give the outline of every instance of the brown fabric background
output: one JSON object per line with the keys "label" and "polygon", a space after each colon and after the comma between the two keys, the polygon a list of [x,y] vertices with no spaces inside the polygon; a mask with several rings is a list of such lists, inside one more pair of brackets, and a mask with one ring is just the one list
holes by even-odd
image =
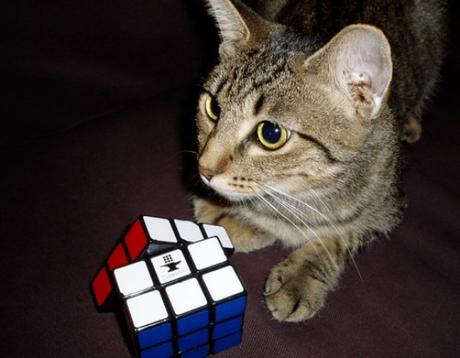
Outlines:
{"label": "brown fabric background", "polygon": [[[0,5],[2,90],[0,133],[2,173],[0,177],[0,310],[2,326],[0,333],[0,356],[5,357],[130,357],[114,313],[96,313],[88,288],[90,280],[127,225],[141,213],[170,217],[191,218],[187,187],[191,182],[188,170],[194,166],[194,155],[185,151],[193,149],[194,131],[192,116],[195,94],[207,67],[216,59],[216,37],[210,19],[205,16],[201,2],[184,0],[130,1],[111,0],[34,2],[29,0]],[[376,243],[356,258],[362,281],[352,266],[348,268],[338,289],[330,296],[326,308],[312,320],[299,324],[280,324],[272,320],[262,301],[263,282],[269,271],[286,253],[275,247],[249,255],[236,254],[233,259],[249,292],[243,345],[223,353],[223,357],[460,357],[460,257],[459,124],[458,105],[460,76],[458,30],[459,6],[451,2],[452,33],[443,80],[424,117],[424,134],[421,142],[407,149],[408,165],[403,178],[410,205],[402,225],[391,236]]]}

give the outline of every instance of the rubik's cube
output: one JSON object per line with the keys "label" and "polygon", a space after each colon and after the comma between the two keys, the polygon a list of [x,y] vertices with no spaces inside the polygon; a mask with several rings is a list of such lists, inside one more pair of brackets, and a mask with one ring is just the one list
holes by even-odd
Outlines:
{"label": "rubik's cube", "polygon": [[206,357],[211,353],[217,353],[240,343],[246,305],[246,292],[235,270],[227,258],[233,253],[233,246],[224,228],[216,225],[199,224],[189,221],[143,216],[136,220],[110,254],[105,264],[98,272],[91,284],[91,288],[97,307],[102,309],[107,308],[110,304],[121,307],[137,355],[142,358],[179,357]]}

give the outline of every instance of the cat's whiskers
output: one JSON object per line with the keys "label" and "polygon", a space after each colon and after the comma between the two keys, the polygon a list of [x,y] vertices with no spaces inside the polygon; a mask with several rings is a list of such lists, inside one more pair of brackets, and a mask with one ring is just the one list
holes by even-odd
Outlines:
{"label": "cat's whiskers", "polygon": [[[337,233],[340,237],[341,230],[334,224],[330,218],[316,208],[309,204],[291,195],[269,185],[260,183],[259,184],[269,189],[268,192],[275,193],[279,194],[286,198],[290,199],[304,206],[313,211],[323,218]],[[297,207],[288,201],[280,197],[276,197],[282,200],[298,213],[307,219],[309,218],[306,213],[301,210]],[[343,230],[341,234],[344,234]],[[266,190],[263,191],[267,192]]]}
{"label": "cat's whiskers", "polygon": [[[347,244],[347,243],[343,237],[345,234],[344,230],[340,229],[332,221],[328,216],[324,214],[314,207],[278,189],[274,188],[269,185],[265,184],[258,184],[264,186],[268,188],[272,191],[284,196],[297,202],[312,210],[318,214],[325,219],[328,224],[337,232],[337,237],[341,240],[344,245],[356,271],[361,281],[363,281],[362,275],[350,249]],[[308,219],[307,215],[301,210],[294,205],[283,199],[277,196],[277,198],[282,201],[294,211],[306,219]],[[329,208],[314,190],[311,191],[321,203],[330,214],[330,210]],[[270,195],[275,195],[266,190],[263,191]]]}
{"label": "cat's whiskers", "polygon": [[[294,207],[289,203],[266,190],[261,189],[266,193],[271,196],[277,203],[283,207],[293,216],[302,223],[305,228],[312,233],[326,252],[331,263],[338,269],[339,269],[336,262],[333,257],[330,251],[324,243],[320,236],[313,230],[306,220],[297,214],[293,209]],[[299,211],[301,215],[305,217],[303,212]],[[289,221],[292,223],[294,221]],[[311,243],[311,240],[308,241]]]}
{"label": "cat's whiskers", "polygon": [[[282,218],[287,221],[291,224],[308,240],[307,243],[311,245],[311,241],[310,239],[301,228],[285,215],[273,205],[265,198],[260,194],[256,192],[254,192],[259,199],[270,208],[278,215]],[[315,246],[313,246],[314,249],[319,257],[320,257],[319,253]]]}
{"label": "cat's whiskers", "polygon": [[197,151],[189,150],[182,150],[181,153],[190,153],[196,155],[198,155],[198,152]]}
{"label": "cat's whiskers", "polygon": [[[338,269],[337,263],[335,261],[330,252],[324,243],[314,230],[304,220],[294,213],[276,197],[272,194],[265,190],[261,187],[260,189],[265,193],[271,196],[275,199],[276,203],[280,205],[304,225],[307,230],[310,231],[324,249],[332,265]],[[306,234],[294,221],[284,214],[265,198],[260,194],[254,191],[257,196],[273,210],[284,219],[294,226],[301,234],[307,241],[307,244],[312,244],[311,237]],[[319,258],[323,257],[319,253],[316,247],[312,245]]]}
{"label": "cat's whiskers", "polygon": [[310,209],[316,213],[324,219],[330,224],[333,225],[330,221],[330,218],[328,217],[316,208],[305,202],[295,197],[276,188],[267,184],[260,184],[258,185],[262,185],[267,188],[274,192],[276,192],[282,195],[299,203],[300,204],[305,206]]}

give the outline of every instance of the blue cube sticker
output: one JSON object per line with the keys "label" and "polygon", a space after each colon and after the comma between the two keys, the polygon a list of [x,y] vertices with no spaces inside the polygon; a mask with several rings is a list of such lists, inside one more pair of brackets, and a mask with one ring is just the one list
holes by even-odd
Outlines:
{"label": "blue cube sticker", "polygon": [[213,328],[212,329],[212,339],[218,339],[236,332],[241,330],[242,329],[243,321],[243,316],[240,316],[223,322],[215,324]]}
{"label": "blue cube sticker", "polygon": [[177,330],[179,335],[182,335],[200,328],[207,326],[209,323],[209,311],[206,309],[186,316],[177,320]]}
{"label": "blue cube sticker", "polygon": [[241,296],[237,298],[220,304],[215,307],[215,318],[216,322],[218,322],[237,315],[241,315],[245,311],[246,301],[246,296]]}
{"label": "blue cube sticker", "polygon": [[205,358],[208,356],[209,352],[209,346],[207,343],[206,345],[198,347],[188,351],[182,353],[181,356],[183,358]]}
{"label": "blue cube sticker", "polygon": [[168,358],[173,356],[174,349],[173,348],[172,342],[167,342],[147,349],[140,352],[140,357],[143,358]]}
{"label": "blue cube sticker", "polygon": [[202,345],[208,342],[209,337],[209,333],[207,328],[195,332],[185,336],[178,337],[178,346],[180,351],[186,351],[198,346]]}
{"label": "blue cube sticker", "polygon": [[242,332],[241,331],[222,338],[215,341],[214,340],[213,349],[213,353],[217,353],[228,349],[241,343],[242,336]]}
{"label": "blue cube sticker", "polygon": [[137,333],[138,343],[140,348],[143,349],[150,346],[172,339],[172,328],[170,322],[167,322],[160,325],[154,326],[150,328],[145,329]]}

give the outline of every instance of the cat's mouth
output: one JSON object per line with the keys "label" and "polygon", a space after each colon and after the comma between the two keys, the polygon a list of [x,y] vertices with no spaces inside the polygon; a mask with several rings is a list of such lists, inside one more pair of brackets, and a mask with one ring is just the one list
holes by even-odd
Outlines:
{"label": "cat's mouth", "polygon": [[253,183],[247,180],[243,183],[236,177],[229,179],[219,176],[215,176],[210,179],[202,175],[200,175],[201,178],[206,185],[213,189],[219,194],[225,198],[231,201],[237,201],[239,202],[247,200],[257,196],[261,194],[261,190]]}

